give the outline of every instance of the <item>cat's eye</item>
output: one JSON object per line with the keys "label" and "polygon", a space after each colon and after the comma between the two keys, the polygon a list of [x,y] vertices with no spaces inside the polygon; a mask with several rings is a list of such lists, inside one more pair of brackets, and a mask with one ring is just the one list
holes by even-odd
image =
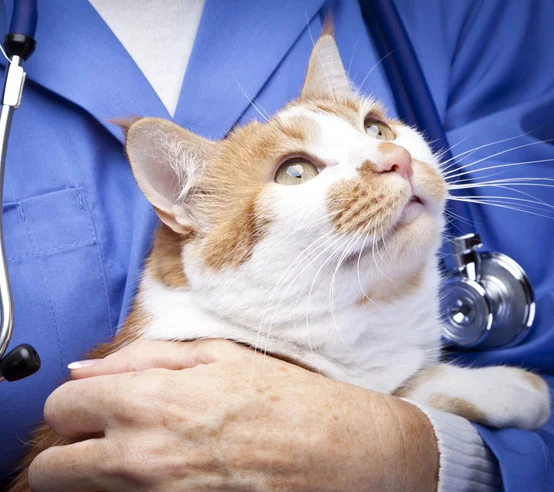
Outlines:
{"label": "cat's eye", "polygon": [[315,177],[319,174],[319,169],[312,163],[306,159],[302,158],[292,158],[280,165],[275,175],[275,182],[279,184],[288,185],[294,185],[301,184]]}
{"label": "cat's eye", "polygon": [[395,135],[391,128],[385,123],[375,118],[371,117],[367,117],[364,122],[365,131],[368,135],[380,140],[395,140]]}

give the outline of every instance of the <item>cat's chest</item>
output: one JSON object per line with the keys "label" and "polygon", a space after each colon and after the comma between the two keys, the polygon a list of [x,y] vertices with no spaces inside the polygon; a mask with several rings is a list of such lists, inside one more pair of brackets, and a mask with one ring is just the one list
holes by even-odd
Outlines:
{"label": "cat's chest", "polygon": [[[170,289],[145,275],[137,300],[137,308],[142,310],[147,320],[141,337],[149,339],[188,340],[203,338],[222,338],[235,340],[268,352],[280,354],[309,366],[333,378],[375,390],[390,393],[408,377],[424,366],[434,362],[438,359],[440,329],[429,306],[418,309],[414,305],[392,306],[376,315],[375,309],[362,303],[329,314],[305,318],[298,322],[255,328],[242,326],[216,316],[200,306],[195,294],[184,290]],[[400,315],[399,310],[405,311],[406,315]]]}

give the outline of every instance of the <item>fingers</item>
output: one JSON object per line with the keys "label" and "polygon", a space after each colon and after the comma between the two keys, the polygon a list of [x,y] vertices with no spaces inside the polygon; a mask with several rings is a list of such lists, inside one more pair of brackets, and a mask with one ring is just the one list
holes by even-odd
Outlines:
{"label": "fingers", "polygon": [[117,404],[121,398],[123,386],[116,375],[103,378],[95,378],[79,381],[71,381],[62,385],[53,392],[46,401],[44,409],[44,416],[47,423],[57,433],[68,438],[80,438],[103,432],[115,417],[121,405]]}
{"label": "fingers", "polygon": [[209,364],[223,359],[236,358],[241,354],[252,353],[247,349],[232,342],[221,340],[200,340],[188,342],[148,341],[136,341],[103,359],[96,360],[92,365],[90,361],[81,361],[82,368],[70,363],[71,375],[72,379],[81,379],[96,376],[141,371],[153,368],[163,368],[173,370],[180,370],[194,367],[200,364]]}
{"label": "fingers", "polygon": [[92,439],[65,446],[56,446],[48,449],[37,456],[30,466],[29,471],[29,485],[33,492],[95,491],[102,490],[121,490],[118,485],[116,477],[110,479],[109,466],[113,469],[118,465],[113,461],[117,459],[117,453],[110,453],[110,445],[106,439]]}
{"label": "fingers", "polygon": [[197,342],[142,341],[137,341],[112,354],[89,365],[90,361],[84,361],[84,367],[80,367],[70,364],[71,374],[72,379],[80,379],[103,375],[142,371],[152,368],[163,368],[173,370],[179,370],[213,362],[212,358],[204,351],[199,348]]}
{"label": "fingers", "polygon": [[[93,365],[75,371],[74,379],[56,389],[47,400],[44,409],[44,416],[47,423],[57,433],[68,438],[82,438],[103,432],[112,425],[128,419],[131,414],[136,418],[142,411],[136,409],[144,402],[145,391],[157,392],[155,377],[151,370],[179,370],[213,362],[214,358],[209,351],[220,342],[213,341],[209,343],[194,342],[184,343],[153,341],[142,341],[130,345]],[[233,343],[225,342],[232,347]]]}

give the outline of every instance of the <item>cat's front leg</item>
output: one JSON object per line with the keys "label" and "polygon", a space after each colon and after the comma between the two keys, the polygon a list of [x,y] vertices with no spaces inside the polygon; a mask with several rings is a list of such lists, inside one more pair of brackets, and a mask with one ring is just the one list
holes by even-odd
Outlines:
{"label": "cat's front leg", "polygon": [[550,416],[551,409],[549,389],[545,381],[540,377],[530,372],[515,367],[497,366],[478,368],[467,368],[446,364],[440,364],[422,370],[409,380],[395,392],[395,395],[441,410],[461,416],[475,422],[498,428],[514,427],[524,429],[535,429],[546,423]]}

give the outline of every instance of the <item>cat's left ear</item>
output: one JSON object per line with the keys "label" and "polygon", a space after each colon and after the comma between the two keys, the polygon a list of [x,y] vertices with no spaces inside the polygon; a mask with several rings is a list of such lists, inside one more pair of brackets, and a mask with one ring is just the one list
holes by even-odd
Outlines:
{"label": "cat's left ear", "polygon": [[215,152],[216,144],[190,132],[168,121],[156,118],[143,118],[132,122],[126,130],[126,150],[134,176],[142,192],[151,203],[160,219],[179,234],[188,235],[199,227],[195,196],[197,191],[198,180],[204,166]]}
{"label": "cat's left ear", "polygon": [[329,19],[325,24],[322,34],[313,49],[309,62],[304,84],[302,89],[301,98],[332,98],[349,96],[351,93],[351,87],[338,50],[333,34],[333,28],[332,23]]}

